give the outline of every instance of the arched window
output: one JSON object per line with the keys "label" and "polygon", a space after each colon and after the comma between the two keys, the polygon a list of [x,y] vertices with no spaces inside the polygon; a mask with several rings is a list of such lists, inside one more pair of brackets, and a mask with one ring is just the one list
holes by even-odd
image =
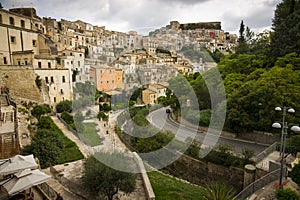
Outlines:
{"label": "arched window", "polygon": [[15,24],[14,19],[13,17],[9,17],[9,19],[10,25],[14,25]]}

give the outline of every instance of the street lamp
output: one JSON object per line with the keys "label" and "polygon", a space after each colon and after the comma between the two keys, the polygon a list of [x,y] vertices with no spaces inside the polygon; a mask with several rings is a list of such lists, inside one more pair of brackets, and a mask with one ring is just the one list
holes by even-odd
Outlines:
{"label": "street lamp", "polygon": [[[289,125],[285,120],[287,112],[290,113],[295,113],[295,111],[293,108],[289,108],[289,109],[284,106],[283,108],[279,107],[277,107],[276,106],[275,111],[283,111],[283,117],[282,122],[278,123],[273,123],[272,126],[274,128],[280,128],[282,129],[281,138],[280,152],[281,160],[280,172],[279,187],[282,188],[283,188],[282,182],[283,174],[284,158],[286,142],[287,129],[288,129]],[[300,132],[300,127],[298,126],[293,126],[292,125],[291,130],[296,132]]]}

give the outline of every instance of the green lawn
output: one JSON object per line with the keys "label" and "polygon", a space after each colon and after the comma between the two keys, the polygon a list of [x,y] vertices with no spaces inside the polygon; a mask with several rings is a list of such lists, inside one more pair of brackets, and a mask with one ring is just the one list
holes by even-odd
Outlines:
{"label": "green lawn", "polygon": [[94,123],[83,123],[84,129],[84,133],[82,134],[80,134],[80,138],[86,143],[91,146],[97,146],[102,144],[102,140],[99,136],[96,129],[96,124]]}
{"label": "green lawn", "polygon": [[155,194],[156,196],[156,200],[167,200],[171,199],[182,200],[204,200],[203,193],[203,189],[199,188],[201,187],[196,186],[177,180],[176,179],[162,174],[158,172],[153,171],[148,173],[149,178]]}

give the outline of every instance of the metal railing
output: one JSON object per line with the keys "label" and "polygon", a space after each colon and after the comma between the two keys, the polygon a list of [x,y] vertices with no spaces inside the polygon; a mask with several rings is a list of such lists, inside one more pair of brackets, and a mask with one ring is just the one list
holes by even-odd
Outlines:
{"label": "metal railing", "polygon": [[245,199],[260,189],[264,187],[274,181],[278,179],[279,178],[280,170],[281,169],[278,169],[269,173],[252,183],[242,190],[239,194],[234,197],[234,200],[243,200]]}
{"label": "metal railing", "polygon": [[52,200],[56,199],[57,195],[57,192],[50,186],[45,182],[46,183],[43,183],[37,186],[47,197],[47,199],[51,199]]}
{"label": "metal railing", "polygon": [[269,155],[276,150],[277,142],[274,143],[267,148],[263,151],[257,155],[255,157],[255,162],[258,163],[268,156]]}

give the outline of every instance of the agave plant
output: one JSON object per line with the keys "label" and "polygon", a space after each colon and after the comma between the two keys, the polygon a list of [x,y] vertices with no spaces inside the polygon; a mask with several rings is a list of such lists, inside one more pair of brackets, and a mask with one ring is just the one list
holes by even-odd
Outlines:
{"label": "agave plant", "polygon": [[212,183],[208,185],[207,185],[205,189],[204,196],[207,200],[233,200],[234,196],[234,193],[232,189],[228,188],[225,184],[219,183]]}

